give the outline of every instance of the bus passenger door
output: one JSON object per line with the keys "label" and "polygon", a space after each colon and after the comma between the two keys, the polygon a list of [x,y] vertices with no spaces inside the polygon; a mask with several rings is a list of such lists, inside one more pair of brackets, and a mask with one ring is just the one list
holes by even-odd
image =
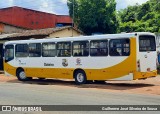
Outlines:
{"label": "bus passenger door", "polygon": [[0,44],[0,70],[3,70],[3,54],[4,56],[3,51],[4,53],[3,48],[3,44]]}

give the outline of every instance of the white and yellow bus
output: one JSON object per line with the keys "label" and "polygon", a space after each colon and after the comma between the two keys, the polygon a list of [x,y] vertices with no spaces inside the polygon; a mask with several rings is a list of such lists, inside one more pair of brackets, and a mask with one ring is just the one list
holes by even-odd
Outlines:
{"label": "white and yellow bus", "polygon": [[10,75],[17,76],[18,80],[24,81],[28,80],[34,77],[43,78],[54,78],[71,79],[75,79],[76,84],[81,84],[86,83],[87,80],[105,81],[106,80],[126,80],[145,79],[151,77],[157,76],[156,63],[157,58],[155,36],[153,33],[143,32],[138,32],[136,33],[110,34],[106,35],[85,36],[62,38],[40,39],[25,40],[17,41],[9,41],[4,44],[5,51],[4,64],[5,74]]}

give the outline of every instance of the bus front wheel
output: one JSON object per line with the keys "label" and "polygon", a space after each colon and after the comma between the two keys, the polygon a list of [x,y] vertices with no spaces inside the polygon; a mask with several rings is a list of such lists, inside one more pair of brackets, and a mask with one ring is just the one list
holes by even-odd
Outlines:
{"label": "bus front wheel", "polygon": [[18,80],[23,81],[27,81],[33,78],[29,77],[26,77],[26,75],[23,69],[19,69],[18,71],[17,69],[17,76]]}
{"label": "bus front wheel", "polygon": [[84,84],[85,84],[87,80],[85,72],[82,70],[77,70],[74,75],[75,81],[75,82],[77,85]]}

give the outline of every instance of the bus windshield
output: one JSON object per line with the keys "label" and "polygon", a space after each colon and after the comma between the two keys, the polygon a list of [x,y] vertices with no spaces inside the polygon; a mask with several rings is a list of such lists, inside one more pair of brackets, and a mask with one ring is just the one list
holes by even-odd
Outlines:
{"label": "bus windshield", "polygon": [[5,62],[7,62],[13,59],[14,59],[14,46],[12,45],[6,45],[5,48]]}
{"label": "bus windshield", "polygon": [[151,51],[156,51],[156,48],[155,37],[151,35],[142,35],[140,36],[139,37],[139,50],[140,52]]}

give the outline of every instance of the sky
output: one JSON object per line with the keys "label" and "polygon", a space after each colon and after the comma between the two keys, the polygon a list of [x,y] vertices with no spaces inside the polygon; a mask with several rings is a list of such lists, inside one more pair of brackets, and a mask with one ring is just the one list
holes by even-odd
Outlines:
{"label": "sky", "polygon": [[[30,9],[46,12],[55,14],[60,15],[68,15],[68,13],[67,0],[0,0],[0,8],[12,7],[13,6],[18,6]],[[136,3],[140,4],[144,3],[149,0],[116,0],[117,4],[117,5],[116,9],[118,10],[123,9],[130,5],[135,5]]]}

